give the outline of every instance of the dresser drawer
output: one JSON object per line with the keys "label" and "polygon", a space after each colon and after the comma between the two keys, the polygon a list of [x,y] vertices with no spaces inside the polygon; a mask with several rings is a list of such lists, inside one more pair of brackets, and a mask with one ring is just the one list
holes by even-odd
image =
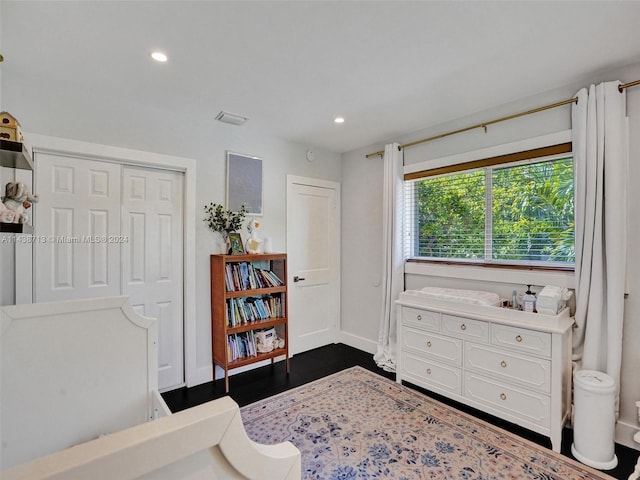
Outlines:
{"label": "dresser drawer", "polygon": [[529,357],[477,344],[466,342],[464,347],[465,355],[465,368],[481,373],[495,377],[499,380],[521,385],[545,393],[550,393],[551,385],[551,369],[550,361],[541,358]]}
{"label": "dresser drawer", "polygon": [[505,325],[493,324],[491,328],[491,344],[498,346],[511,348],[523,352],[549,357],[551,356],[551,334],[549,333],[508,326]]}
{"label": "dresser drawer", "polygon": [[427,358],[407,352],[402,352],[402,378],[412,381],[426,388],[432,387],[437,390],[443,393],[450,393],[460,395],[462,388],[462,374],[459,368],[442,365]]}
{"label": "dresser drawer", "polygon": [[438,331],[440,330],[441,317],[441,313],[427,310],[423,310],[406,307],[402,307],[402,323],[408,325],[418,326],[429,330]]}
{"label": "dresser drawer", "polygon": [[453,363],[460,367],[462,363],[462,341],[455,338],[446,337],[411,327],[402,326],[402,343],[403,349],[410,350],[416,353],[423,353],[441,360]]}
{"label": "dresser drawer", "polygon": [[499,412],[500,416],[507,414],[529,423],[545,428],[550,428],[550,398],[542,394],[537,394],[491,380],[466,371],[465,378],[464,396],[471,400],[485,405]]}
{"label": "dresser drawer", "polygon": [[489,338],[489,323],[472,319],[444,314],[442,316],[442,327],[441,332],[444,334],[453,336],[464,339],[469,339],[486,343]]}

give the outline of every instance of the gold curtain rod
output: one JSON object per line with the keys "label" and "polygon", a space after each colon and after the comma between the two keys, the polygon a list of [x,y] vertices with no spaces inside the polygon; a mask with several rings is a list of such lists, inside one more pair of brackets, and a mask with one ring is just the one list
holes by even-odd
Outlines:
{"label": "gold curtain rod", "polygon": [[[399,146],[400,149],[406,148],[438,139],[479,128],[483,128],[487,132],[487,126],[509,120],[536,113],[572,103],[577,103],[578,97],[569,99],[540,107],[522,112],[510,115],[456,130],[412,142]],[[619,85],[618,89],[621,93],[625,89],[634,86],[640,85],[640,79],[629,83]],[[384,155],[384,150],[379,151],[367,154],[365,158]]]}

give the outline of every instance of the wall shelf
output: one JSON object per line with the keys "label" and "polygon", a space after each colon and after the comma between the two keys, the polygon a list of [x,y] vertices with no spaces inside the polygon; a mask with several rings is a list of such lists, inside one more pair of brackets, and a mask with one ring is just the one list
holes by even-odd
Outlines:
{"label": "wall shelf", "polygon": [[31,234],[33,234],[33,227],[32,225],[17,223],[4,223],[0,222],[0,232],[7,233]]}
{"label": "wall shelf", "polygon": [[0,166],[4,167],[28,170],[33,170],[33,165],[30,152],[27,149],[24,143],[0,139]]}
{"label": "wall shelf", "polygon": [[[0,139],[0,166],[5,167],[26,170],[33,170],[33,163],[31,159],[31,154],[23,143]],[[5,233],[33,234],[33,226],[28,224],[14,223],[0,223],[0,232]],[[4,194],[3,192],[0,196]]]}

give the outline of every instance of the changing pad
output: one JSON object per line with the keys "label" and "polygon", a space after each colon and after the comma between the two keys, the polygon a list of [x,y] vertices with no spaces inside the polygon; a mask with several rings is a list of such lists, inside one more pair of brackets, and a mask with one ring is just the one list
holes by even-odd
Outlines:
{"label": "changing pad", "polygon": [[444,300],[451,302],[476,305],[493,306],[500,306],[500,297],[495,293],[483,291],[435,287],[426,287],[418,290],[406,291],[414,295],[429,298]]}

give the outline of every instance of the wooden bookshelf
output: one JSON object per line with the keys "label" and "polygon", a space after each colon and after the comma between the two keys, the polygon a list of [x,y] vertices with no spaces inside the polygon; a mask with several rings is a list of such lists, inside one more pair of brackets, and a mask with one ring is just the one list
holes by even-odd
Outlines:
{"label": "wooden bookshelf", "polygon": [[[213,380],[217,379],[214,371],[217,364],[225,371],[225,393],[229,391],[229,370],[269,359],[273,363],[276,357],[285,356],[286,373],[290,372],[289,358],[287,272],[287,254],[257,254],[255,255],[210,255],[211,287],[211,324],[212,338]],[[235,351],[229,344],[230,338],[237,341],[238,337],[247,339],[245,343],[250,343],[248,337],[257,331],[274,327],[279,338],[284,339],[284,346],[265,353],[249,352],[250,348],[242,351],[240,356],[233,356]],[[242,308],[243,314],[238,313],[245,301],[251,305],[260,301],[266,302],[270,300],[279,308],[269,309],[265,315],[265,310],[254,309],[255,318],[251,318],[251,313]],[[282,284],[274,285],[257,272],[261,270],[272,272]],[[248,276],[255,275],[250,282]],[[237,275],[230,274],[231,270]],[[254,307],[247,307],[248,311]]]}

